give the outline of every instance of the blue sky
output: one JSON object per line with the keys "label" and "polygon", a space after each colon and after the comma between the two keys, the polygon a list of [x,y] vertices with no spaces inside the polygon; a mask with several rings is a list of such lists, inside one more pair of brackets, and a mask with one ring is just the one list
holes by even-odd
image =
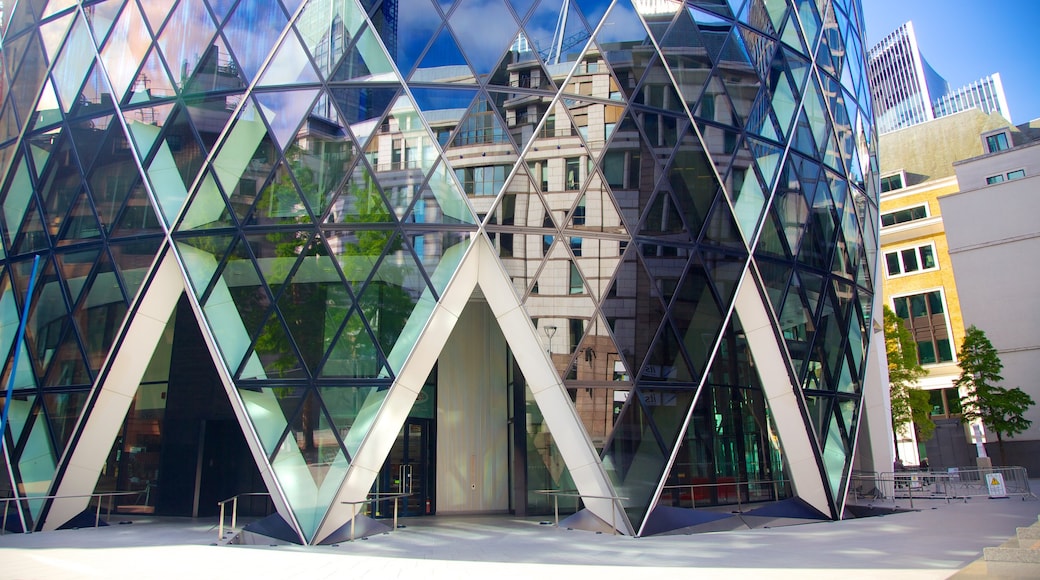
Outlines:
{"label": "blue sky", "polygon": [[862,0],[867,31],[867,44],[871,46],[908,19],[913,21],[920,48],[926,60],[955,88],[994,72],[1001,73],[1013,121],[1018,124],[1040,117],[1040,29],[1036,26],[1040,19],[1040,3],[1035,0],[993,0],[986,2],[975,0]]}

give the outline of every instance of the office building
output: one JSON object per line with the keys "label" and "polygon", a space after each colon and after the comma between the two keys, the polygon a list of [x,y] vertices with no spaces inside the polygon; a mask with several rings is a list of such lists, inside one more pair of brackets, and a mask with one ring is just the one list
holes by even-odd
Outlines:
{"label": "office building", "polygon": [[871,48],[868,57],[868,79],[876,116],[878,133],[883,134],[939,118],[971,108],[977,108],[985,112],[996,112],[1010,121],[1011,117],[999,73],[995,73],[956,89],[951,89],[948,82],[934,70],[921,53],[912,21],[906,22]]}
{"label": "office building", "polygon": [[[1004,366],[1002,387],[1021,387],[1036,401],[1040,401],[1040,390],[1035,379],[1040,370],[1040,319],[1037,314],[1035,290],[1039,281],[1035,269],[1021,266],[1034,263],[1040,247],[1040,232],[1033,217],[1040,207],[1037,189],[1040,184],[1040,122],[1035,121],[1017,126],[1004,125],[979,133],[982,153],[954,163],[959,191],[939,198],[949,242],[949,252],[956,275],[961,307],[965,323],[983,329],[998,352]],[[1040,471],[1037,450],[1040,445],[1040,411],[1033,405],[1024,416],[1033,423],[1027,431],[1004,441],[1007,464],[1025,466],[1033,476]],[[991,431],[986,434],[988,453],[996,462],[1001,460],[996,435]]]}
{"label": "office building", "polygon": [[552,513],[550,490],[574,490],[584,498],[576,523],[641,536],[732,516],[730,505],[784,502],[818,518],[842,518],[851,467],[884,471],[891,463],[876,278],[878,213],[875,141],[863,57],[859,2],[749,2],[738,10],[718,1],[625,0],[601,5],[585,2],[269,1],[79,2],[54,0],[16,5],[3,40],[8,92],[0,108],[2,369],[13,388],[4,443],[9,493],[18,495],[18,519],[33,530],[57,529],[89,506],[94,492],[120,492],[117,511],[196,516],[213,514],[217,501],[247,492],[268,493],[275,513],[267,527],[306,545],[339,541],[353,520],[370,529],[389,504],[370,505],[371,494],[402,494],[402,514]]}
{"label": "office building", "polygon": [[918,465],[924,457],[933,468],[957,467],[975,464],[970,435],[961,420],[960,394],[953,383],[960,375],[957,354],[965,329],[958,289],[962,286],[960,272],[955,280],[946,233],[948,229],[939,201],[940,197],[958,192],[958,180],[954,170],[954,162],[984,153],[984,142],[979,135],[1006,126],[1006,119],[995,113],[986,114],[977,108],[882,135],[879,139],[879,156],[881,175],[881,244],[884,302],[900,316],[914,335],[920,363],[929,372],[917,384],[931,393],[932,418],[936,425],[935,437],[926,442],[918,440],[913,429],[899,431],[899,457],[906,465]]}

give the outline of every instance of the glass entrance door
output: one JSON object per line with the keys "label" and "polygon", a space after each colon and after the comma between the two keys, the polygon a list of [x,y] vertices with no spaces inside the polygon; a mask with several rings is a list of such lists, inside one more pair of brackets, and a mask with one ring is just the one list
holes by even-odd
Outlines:
{"label": "glass entrance door", "polygon": [[[435,501],[435,442],[434,421],[430,419],[409,417],[398,436],[377,482],[376,491],[380,493],[409,493],[408,497],[401,500],[399,506],[399,516],[404,517],[411,517],[434,514],[436,510]],[[380,502],[376,509],[376,517],[393,517],[393,502]]]}

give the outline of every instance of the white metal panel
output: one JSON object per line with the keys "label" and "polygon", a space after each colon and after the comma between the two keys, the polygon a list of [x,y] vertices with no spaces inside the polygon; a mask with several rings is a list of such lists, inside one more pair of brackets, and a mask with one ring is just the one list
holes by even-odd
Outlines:
{"label": "white metal panel", "polygon": [[823,514],[832,514],[821,472],[807,422],[801,411],[791,376],[791,372],[779,344],[770,316],[756,285],[749,278],[738,290],[735,301],[735,308],[740,320],[760,378],[769,409],[772,414],[787,464],[795,493],[801,498]]}

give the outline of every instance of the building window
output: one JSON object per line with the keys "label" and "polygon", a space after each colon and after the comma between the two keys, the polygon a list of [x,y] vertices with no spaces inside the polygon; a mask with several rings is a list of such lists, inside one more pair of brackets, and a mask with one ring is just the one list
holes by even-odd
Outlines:
{"label": "building window", "polygon": [[905,187],[903,173],[902,172],[895,174],[881,177],[881,192],[884,193],[895,190],[901,189]]}
{"label": "building window", "polygon": [[933,416],[947,416],[960,415],[962,411],[961,399],[957,388],[953,387],[950,388],[929,390],[931,409],[930,414]]}
{"label": "building window", "polygon": [[929,243],[924,245],[885,253],[886,264],[889,277],[937,269],[937,263],[933,244]]}
{"label": "building window", "polygon": [[463,187],[464,192],[468,195],[485,196],[492,196],[497,194],[504,184],[507,171],[507,167],[503,165],[487,166],[460,168],[456,169],[456,174]]}
{"label": "building window", "polygon": [[926,204],[916,206],[882,214],[881,219],[882,227],[886,227],[917,220],[928,218],[928,210]]}
{"label": "building window", "polygon": [[984,136],[986,150],[990,153],[1006,150],[1009,148],[1009,137],[1007,131],[1001,131],[994,134]]}
{"label": "building window", "polygon": [[917,345],[919,362],[923,365],[954,361],[952,342],[946,321],[944,299],[940,290],[894,298],[894,310],[911,332]]}
{"label": "building window", "polygon": [[565,189],[570,191],[579,189],[580,185],[580,158],[575,157],[565,159]]}
{"label": "building window", "polygon": [[1025,172],[1023,168],[1018,170],[1011,171],[1004,174],[999,174],[987,177],[985,182],[989,185],[1001,183],[1005,181],[1010,181],[1025,178]]}

